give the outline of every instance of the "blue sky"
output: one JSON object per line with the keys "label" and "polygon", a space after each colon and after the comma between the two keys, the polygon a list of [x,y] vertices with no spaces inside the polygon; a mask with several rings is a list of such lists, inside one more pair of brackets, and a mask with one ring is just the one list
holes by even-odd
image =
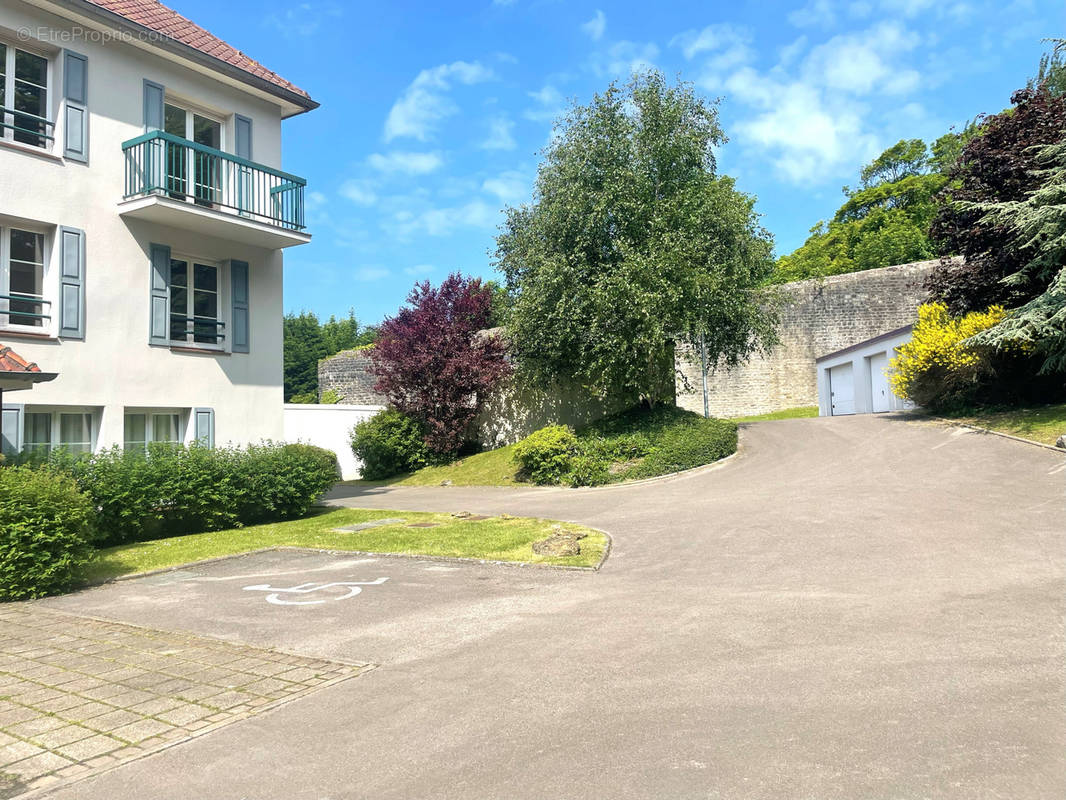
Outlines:
{"label": "blue sky", "polygon": [[1035,70],[1045,37],[1066,35],[1066,7],[1061,0],[809,0],[797,2],[689,2],[510,0],[391,2],[169,0],[176,9],[309,91],[322,108],[284,123],[284,169],[307,177],[313,243],[286,251],[285,310],[344,315],[351,306],[360,320],[372,323],[397,310],[415,279],[438,281],[452,270],[492,277],[490,254],[503,207],[529,199],[540,150],[549,140],[552,120],[571,97],[583,103],[614,79],[623,79],[634,69],[650,65],[694,83],[707,97],[721,97],[720,117],[730,141],[719,152],[719,169],[736,177],[741,190],[757,195],[762,222],[775,236],[779,254],[801,245],[810,227],[840,206],[842,184],[856,182],[859,165],[902,137],[933,138],[982,112],[996,112]]}

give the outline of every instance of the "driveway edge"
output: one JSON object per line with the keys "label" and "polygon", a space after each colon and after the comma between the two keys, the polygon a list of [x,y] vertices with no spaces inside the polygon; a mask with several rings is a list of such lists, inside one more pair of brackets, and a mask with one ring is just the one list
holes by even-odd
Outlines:
{"label": "driveway edge", "polygon": [[1054,445],[1050,445],[992,429],[968,423],[953,421],[947,418],[939,418],[943,421],[955,427],[965,428],[973,431],[997,436],[1025,444],[1041,448],[1055,452],[1061,455],[1066,455],[1066,450],[1065,450]]}

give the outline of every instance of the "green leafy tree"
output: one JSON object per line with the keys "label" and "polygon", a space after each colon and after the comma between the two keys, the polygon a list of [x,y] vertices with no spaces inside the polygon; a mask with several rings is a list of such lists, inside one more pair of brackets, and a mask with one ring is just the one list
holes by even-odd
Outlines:
{"label": "green leafy tree", "polygon": [[283,328],[284,397],[286,402],[294,401],[313,402],[310,398],[317,395],[318,383],[318,361],[326,355],[327,346],[318,317],[312,312],[303,311],[299,314],[289,314],[284,317]]}
{"label": "green leafy tree", "polygon": [[928,146],[920,139],[900,140],[860,170],[859,189],[843,188],[847,199],[829,222],[819,221],[802,247],[778,260],[773,281],[783,282],[863,270],[933,258],[938,253],[927,232],[938,208],[938,194],[948,182],[947,174],[958,158],[966,141],[974,135],[975,126],[968,124],[961,133],[949,132]]}
{"label": "green leafy tree", "polygon": [[1006,279],[1007,283],[1038,284],[1048,286],[1044,292],[1010,313],[1006,319],[973,339],[976,344],[990,345],[1000,349],[1031,349],[1043,358],[1040,371],[1045,374],[1066,371],[1066,141],[1044,148],[1037,157],[1038,175],[1042,183],[1022,200],[973,204],[971,208],[985,213],[982,222],[1005,228],[1014,234],[1016,249],[1025,254],[1025,262],[1020,270]]}
{"label": "green leafy tree", "polygon": [[660,396],[664,369],[672,377],[669,354],[672,341],[705,339],[709,357],[733,365],[773,339],[774,317],[756,288],[771,272],[772,237],[758,223],[753,197],[737,192],[732,178],[716,175],[713,148],[725,142],[715,106],[698,97],[689,84],[670,85],[655,71],[635,76],[624,88],[613,84],[586,106],[573,106],[559,123],[540,167],[533,204],[507,210],[507,219],[497,240],[497,257],[513,302],[507,319],[512,351],[526,379],[543,386],[573,382],[598,397],[638,397],[653,404]]}

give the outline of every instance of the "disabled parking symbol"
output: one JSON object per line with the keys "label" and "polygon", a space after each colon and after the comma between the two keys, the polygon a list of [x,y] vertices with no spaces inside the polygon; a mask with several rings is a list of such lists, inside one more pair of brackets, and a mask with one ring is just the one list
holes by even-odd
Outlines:
{"label": "disabled parking symbol", "polygon": [[[255,585],[243,587],[243,590],[268,592],[265,599],[269,603],[277,605],[315,605],[348,599],[361,593],[363,586],[371,586],[380,585],[387,581],[388,577],[382,577],[372,581],[354,581],[319,583],[311,582],[288,588],[274,587],[268,584]],[[342,594],[330,594],[326,596],[319,595],[319,599],[298,599],[315,593],[334,588],[341,587],[347,590]]]}

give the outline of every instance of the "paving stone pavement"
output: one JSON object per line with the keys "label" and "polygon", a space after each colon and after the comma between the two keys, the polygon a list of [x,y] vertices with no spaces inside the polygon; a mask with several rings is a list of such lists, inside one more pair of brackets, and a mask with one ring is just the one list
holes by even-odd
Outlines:
{"label": "paving stone pavement", "polygon": [[29,603],[0,609],[0,798],[9,798],[101,772],[359,674],[370,665],[303,657],[194,635],[162,631],[54,612]]}

